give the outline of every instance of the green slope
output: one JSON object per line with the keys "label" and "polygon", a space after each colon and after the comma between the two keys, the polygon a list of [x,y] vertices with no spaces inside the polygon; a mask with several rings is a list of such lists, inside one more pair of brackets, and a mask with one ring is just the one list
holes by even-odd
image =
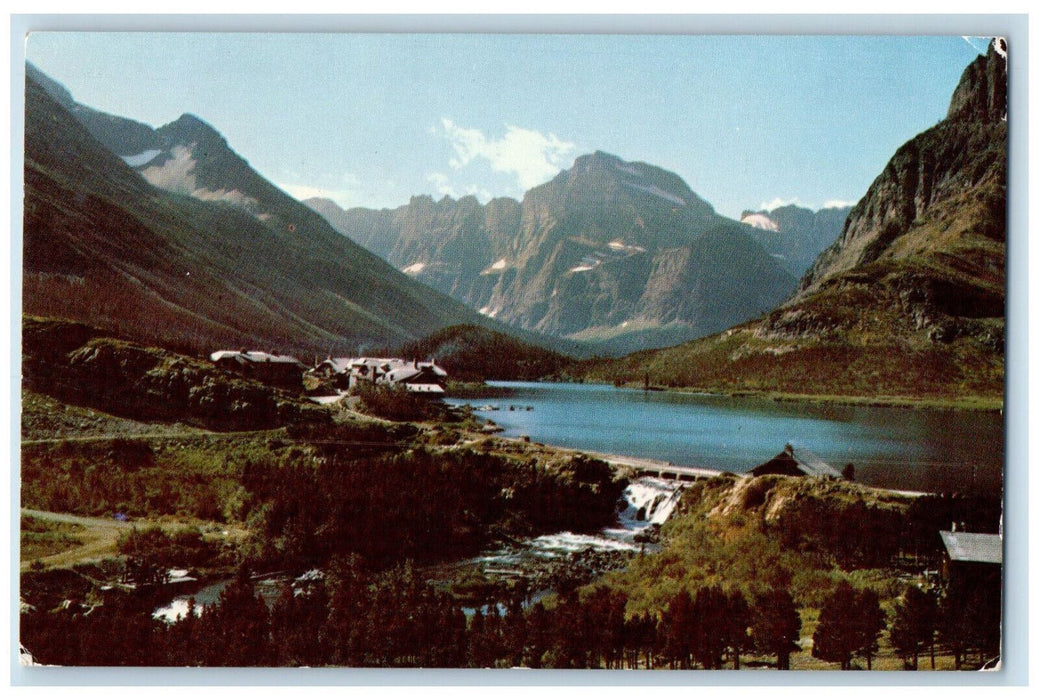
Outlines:
{"label": "green slope", "polygon": [[439,328],[460,323],[487,324],[481,315],[409,278],[339,234],[319,216],[259,178],[242,162],[237,177],[254,180],[268,215],[261,218],[223,202],[208,202],[155,189],[100,143],[37,83],[28,77],[26,97],[24,259],[24,312],[84,321],[130,338],[200,351],[220,346],[248,346],[318,354],[391,346],[421,337]]}
{"label": "green slope", "polygon": [[1007,133],[1004,59],[991,51],[965,70],[946,119],[903,145],[850,213],[840,238],[816,261],[793,298],[757,320],[701,340],[657,352],[638,353],[614,362],[589,362],[577,371],[587,378],[642,384],[648,375],[651,384],[713,391],[752,392],[946,402],[969,405],[1000,406],[1004,389],[1004,359],[1006,259]]}

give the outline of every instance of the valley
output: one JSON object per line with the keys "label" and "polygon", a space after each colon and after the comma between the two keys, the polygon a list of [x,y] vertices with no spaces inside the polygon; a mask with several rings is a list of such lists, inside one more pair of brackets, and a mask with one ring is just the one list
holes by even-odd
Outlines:
{"label": "valley", "polygon": [[517,197],[452,189],[444,172],[425,175],[440,191],[395,207],[342,206],[319,187],[289,189],[260,174],[213,124],[189,112],[158,127],[89,107],[32,63],[26,67],[21,369],[19,640],[34,663],[57,666],[699,669],[978,669],[1000,664],[1002,647],[1008,158],[1006,46],[995,39],[964,68],[943,117],[896,149],[857,204],[808,207],[776,201],[724,216],[675,171],[509,125],[501,143],[443,117],[424,136],[447,140],[452,175],[475,162],[523,184]]}

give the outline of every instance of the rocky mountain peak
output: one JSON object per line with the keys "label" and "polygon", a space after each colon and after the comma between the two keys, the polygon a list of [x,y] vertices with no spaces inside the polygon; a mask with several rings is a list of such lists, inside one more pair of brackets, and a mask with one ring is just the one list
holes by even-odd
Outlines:
{"label": "rocky mountain peak", "polygon": [[947,115],[947,119],[967,119],[985,122],[998,121],[1005,118],[1007,110],[1007,52],[1005,39],[997,36],[990,44],[986,55],[980,56],[965,69],[960,81],[951,98]]}
{"label": "rocky mountain peak", "polygon": [[226,139],[215,129],[201,118],[189,113],[185,113],[176,120],[158,129],[159,134],[173,144],[206,143],[218,144],[228,148]]}
{"label": "rocky mountain peak", "polygon": [[980,251],[971,262],[987,261],[977,275],[987,277],[986,269],[1001,270],[1001,258],[987,254],[988,242],[1005,241],[1006,129],[1007,82],[1005,45],[999,37],[992,42],[986,55],[978,57],[965,69],[951,99],[947,118],[903,144],[849,215],[840,238],[823,253],[801,281],[801,293],[815,291],[825,280],[862,266],[885,260],[932,259],[943,265],[948,256],[943,253],[955,239],[958,257],[975,245]]}

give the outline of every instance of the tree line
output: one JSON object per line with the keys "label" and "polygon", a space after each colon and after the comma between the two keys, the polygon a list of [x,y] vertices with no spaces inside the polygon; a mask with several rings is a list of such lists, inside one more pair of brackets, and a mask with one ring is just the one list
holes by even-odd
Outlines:
{"label": "tree line", "polygon": [[[694,592],[680,591],[658,613],[627,614],[627,594],[603,584],[567,591],[547,606],[540,600],[525,608],[521,596],[487,605],[466,616],[458,602],[421,579],[410,563],[379,572],[369,571],[358,556],[334,557],[323,579],[296,588],[286,583],[276,601],[265,601],[257,593],[244,566],[214,604],[189,613],[170,625],[155,619],[129,596],[89,610],[72,606],[50,612],[23,613],[21,639],[41,663],[64,665],[169,666],[269,666],[546,668],[739,669],[747,656],[778,669],[790,669],[791,655],[801,649],[802,618],[790,592],[776,588],[749,599],[739,590],[707,585]],[[812,656],[850,670],[858,658],[870,669],[884,633],[907,669],[917,669],[920,655],[931,654],[933,668],[936,645],[959,654],[973,648],[981,660],[998,651],[998,626],[994,649],[990,630],[972,628],[950,610],[970,608],[970,602],[909,585],[889,619],[875,591],[841,582],[824,603],[813,638]]]}

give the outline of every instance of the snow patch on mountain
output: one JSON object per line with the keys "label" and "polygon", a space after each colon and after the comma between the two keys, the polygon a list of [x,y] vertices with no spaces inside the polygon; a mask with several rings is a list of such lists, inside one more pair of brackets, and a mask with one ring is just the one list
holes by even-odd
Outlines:
{"label": "snow patch on mountain", "polygon": [[779,228],[779,223],[764,214],[758,213],[749,213],[740,218],[741,222],[762,230],[778,232]]}
{"label": "snow patch on mountain", "polygon": [[252,214],[259,217],[263,214],[258,210],[259,204],[258,200],[245,194],[238,190],[231,190],[229,191],[224,189],[212,190],[204,188],[199,188],[190,193],[197,199],[204,201],[217,201],[231,204]]}
{"label": "snow patch on mountain", "polygon": [[141,171],[141,175],[151,184],[161,189],[175,193],[192,195],[198,187],[194,173],[196,163],[191,149],[182,145],[176,145],[169,152],[170,157],[161,164],[148,167]]}
{"label": "snow patch on mountain", "polygon": [[162,152],[158,149],[151,149],[135,155],[120,156],[125,163],[131,167],[135,168],[145,165],[150,162]]}
{"label": "snow patch on mountain", "polygon": [[614,166],[616,170],[635,176],[640,177],[642,176],[642,172],[638,169],[632,165],[624,163],[618,163]]}
{"label": "snow patch on mountain", "polygon": [[417,262],[402,269],[402,272],[409,274],[417,274],[421,273],[426,266],[426,264],[421,262]]}
{"label": "snow patch on mountain", "polygon": [[197,179],[194,173],[196,163],[191,149],[182,145],[176,145],[169,152],[170,157],[162,164],[150,166],[138,172],[151,184],[167,191],[191,196],[202,201],[216,201],[230,204],[262,219],[266,213],[260,210],[258,200],[237,190],[199,188],[197,184]]}
{"label": "snow patch on mountain", "polygon": [[686,206],[686,201],[677,195],[666,191],[654,185],[645,185],[626,180],[622,183],[627,186],[653,195],[682,206]]}
{"label": "snow patch on mountain", "polygon": [[608,243],[608,246],[612,251],[621,252],[632,254],[636,253],[645,252],[645,248],[640,246],[627,244],[620,240],[615,240]]}
{"label": "snow patch on mountain", "polygon": [[495,262],[491,265],[484,269],[481,273],[481,275],[486,275],[493,274],[499,272],[503,270],[507,267],[507,262],[506,258],[502,258]]}

